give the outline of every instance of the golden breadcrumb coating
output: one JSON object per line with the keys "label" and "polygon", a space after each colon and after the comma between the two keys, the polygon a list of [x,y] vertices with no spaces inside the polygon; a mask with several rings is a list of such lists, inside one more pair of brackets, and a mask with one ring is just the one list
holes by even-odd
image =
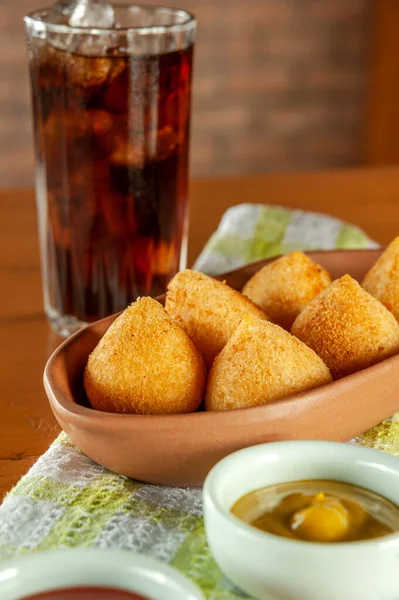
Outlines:
{"label": "golden breadcrumb coating", "polygon": [[186,270],[177,274],[169,283],[165,306],[168,313],[183,327],[202,354],[206,365],[210,367],[214,359],[223,348],[246,314],[252,314],[266,320],[268,318],[264,312],[250,300],[224,283],[201,273],[190,270]]}
{"label": "golden breadcrumb coating", "polygon": [[360,286],[352,277],[346,275],[332,283],[329,287],[312,301],[295,320],[292,329],[293,334],[313,349],[327,364],[334,379],[340,378],[375,364],[399,352],[399,327],[394,317],[383,305],[364,290]]}
{"label": "golden breadcrumb coating", "polygon": [[291,396],[331,382],[332,378],[327,367],[314,351],[279,326],[252,316],[247,315],[241,323],[222,351],[216,358],[209,374],[205,400],[207,410],[224,410],[244,408],[262,405],[266,403]]}
{"label": "golden breadcrumb coating", "polygon": [[104,411],[121,413],[150,414],[187,413],[197,409],[202,399],[205,382],[205,369],[201,355],[183,329],[171,319],[162,306],[156,301],[150,298],[141,298],[129,306],[111,325],[89,357],[84,376],[84,385],[89,400],[93,408]]}
{"label": "golden breadcrumb coating", "polygon": [[285,255],[268,264],[255,273],[243,288],[242,293],[248,297],[265,311],[273,322],[288,330],[290,329],[295,319],[310,301],[331,284],[332,279],[329,273],[322,267],[314,262],[302,252],[296,251]]}
{"label": "golden breadcrumb coating", "polygon": [[398,322],[399,320],[399,237],[396,237],[386,249],[367,273],[362,283],[363,288],[383,304],[392,312]]}

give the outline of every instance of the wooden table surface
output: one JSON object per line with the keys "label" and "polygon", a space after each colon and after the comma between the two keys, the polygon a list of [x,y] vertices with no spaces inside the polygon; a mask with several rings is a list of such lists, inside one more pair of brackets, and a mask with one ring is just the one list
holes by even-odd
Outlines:
{"label": "wooden table surface", "polygon": [[[59,431],[46,399],[42,384],[42,372],[47,357],[60,341],[50,330],[43,314],[34,197],[33,190],[0,190],[0,450],[0,499],[46,449]],[[195,181],[191,187],[191,228],[189,242],[189,265],[193,262],[207,239],[216,227],[224,211],[230,206],[245,202],[268,203],[323,212],[357,223],[379,243],[388,243],[399,231],[399,168],[393,168],[293,174],[277,174],[252,177]]]}

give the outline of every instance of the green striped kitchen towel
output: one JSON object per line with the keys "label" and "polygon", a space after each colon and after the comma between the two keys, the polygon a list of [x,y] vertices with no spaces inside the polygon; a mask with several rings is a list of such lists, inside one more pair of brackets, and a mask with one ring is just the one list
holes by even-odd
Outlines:
{"label": "green striped kitchen towel", "polygon": [[[215,563],[206,544],[202,515],[201,489],[175,489],[142,484],[113,473],[94,463],[73,445],[65,434],[61,434],[46,453],[42,456],[9,494],[0,508],[0,559],[5,560],[17,556],[50,549],[89,546],[130,550],[150,555],[174,565],[199,585],[210,600],[234,600],[246,596],[232,585],[223,575]],[[364,248],[377,246],[357,227],[323,215],[269,206],[245,204],[229,209],[196,263],[196,269],[213,274],[232,269],[252,261],[295,249]],[[399,455],[399,416],[396,415],[360,438],[355,442]]]}
{"label": "green striped kitchen towel", "polygon": [[295,250],[313,250],[378,248],[378,244],[372,240],[358,227],[326,215],[299,210],[292,210],[282,207],[251,204],[240,204],[227,210],[222,219],[217,230],[211,237],[195,264],[194,268],[211,275],[215,275],[238,268],[246,264]]}

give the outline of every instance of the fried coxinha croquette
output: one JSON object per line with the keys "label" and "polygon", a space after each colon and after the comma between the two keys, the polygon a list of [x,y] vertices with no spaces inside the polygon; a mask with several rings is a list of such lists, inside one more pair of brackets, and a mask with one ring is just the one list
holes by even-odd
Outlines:
{"label": "fried coxinha croquette", "polygon": [[248,315],[243,320],[214,362],[209,374],[206,393],[206,409],[216,411],[245,408],[262,405],[266,403],[291,396],[331,382],[332,378],[326,365],[310,348],[279,326],[260,319],[255,316]]}
{"label": "fried coxinha croquette", "polygon": [[314,262],[302,252],[296,251],[285,255],[266,265],[254,274],[244,287],[242,293],[263,309],[273,322],[289,331],[295,319],[310,301],[326,288],[332,281],[330,274],[322,267]]}
{"label": "fried coxinha croquette", "polygon": [[362,283],[363,288],[383,304],[392,312],[398,322],[399,320],[399,237],[396,237],[386,249],[367,273]]}
{"label": "fried coxinha croquette", "polygon": [[394,317],[382,304],[367,292],[349,275],[345,275],[334,282],[311,302],[296,319],[291,332],[315,351],[328,366],[334,379],[343,377],[375,364],[399,352],[399,326]]}
{"label": "fried coxinha croquette", "polygon": [[142,414],[152,414],[185,413],[195,411],[202,400],[205,383],[205,369],[201,355],[183,329],[171,319],[162,306],[156,301],[150,298],[142,298],[130,305],[112,324],[89,357],[84,376],[84,385],[90,403],[94,409],[111,412]]}
{"label": "fried coxinha croquette", "polygon": [[169,283],[165,306],[168,313],[183,327],[203,356],[207,367],[211,366],[214,359],[223,348],[246,314],[252,314],[262,319],[268,319],[265,313],[250,300],[224,283],[201,273],[190,270],[186,270],[177,274]]}

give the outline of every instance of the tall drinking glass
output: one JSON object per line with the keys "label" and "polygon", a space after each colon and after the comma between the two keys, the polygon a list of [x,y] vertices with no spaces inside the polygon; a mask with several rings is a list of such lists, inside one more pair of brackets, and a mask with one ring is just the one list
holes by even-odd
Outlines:
{"label": "tall drinking glass", "polygon": [[36,188],[45,311],[54,330],[63,335],[68,335],[83,325],[125,308],[129,302],[142,295],[157,295],[165,290],[168,280],[180,269],[185,268],[187,236],[187,183],[192,63],[196,24],[194,18],[183,10],[156,7],[113,5],[111,26],[87,24],[83,9],[91,4],[86,1],[80,4],[81,11],[68,5],[38,11],[25,18],[32,89],[36,158]]}

